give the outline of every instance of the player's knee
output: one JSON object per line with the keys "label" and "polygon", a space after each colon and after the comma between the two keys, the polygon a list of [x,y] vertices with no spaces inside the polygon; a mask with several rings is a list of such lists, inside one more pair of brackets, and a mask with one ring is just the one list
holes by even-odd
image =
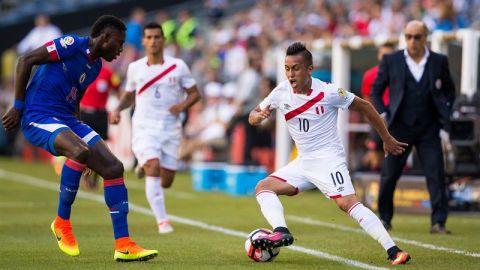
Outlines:
{"label": "player's knee", "polygon": [[103,174],[105,179],[110,179],[117,178],[123,176],[124,170],[123,164],[117,159],[115,159],[110,165],[106,166],[105,170]]}
{"label": "player's knee", "polygon": [[162,179],[162,183],[161,184],[163,188],[169,188],[171,187],[173,183],[173,179]]}
{"label": "player's knee", "polygon": [[268,181],[266,179],[262,179],[264,180],[259,181],[256,186],[255,191],[257,193],[264,190],[271,190],[271,186],[270,186]]}

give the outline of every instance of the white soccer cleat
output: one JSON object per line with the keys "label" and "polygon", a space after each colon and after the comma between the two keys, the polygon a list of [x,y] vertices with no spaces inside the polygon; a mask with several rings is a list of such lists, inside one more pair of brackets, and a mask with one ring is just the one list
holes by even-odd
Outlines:
{"label": "white soccer cleat", "polygon": [[162,234],[166,234],[170,233],[174,231],[173,227],[171,226],[171,222],[168,220],[166,220],[162,222],[158,225],[159,233]]}

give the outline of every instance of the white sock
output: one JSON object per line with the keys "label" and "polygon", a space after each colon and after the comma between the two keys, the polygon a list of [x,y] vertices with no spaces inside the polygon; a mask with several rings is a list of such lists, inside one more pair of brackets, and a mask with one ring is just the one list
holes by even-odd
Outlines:
{"label": "white sock", "polygon": [[167,216],[165,204],[163,187],[161,185],[161,181],[160,177],[147,176],[145,180],[145,190],[147,199],[154,214],[158,225],[160,222],[167,220]]}
{"label": "white sock", "polygon": [[286,222],[284,216],[284,210],[282,205],[278,197],[275,192],[268,190],[263,190],[256,194],[257,201],[259,204],[262,212],[264,216],[269,223],[272,227],[274,229],[278,227],[287,227]]}
{"label": "white sock", "polygon": [[368,208],[359,202],[351,207],[348,212],[349,215],[358,222],[363,229],[365,231],[373,238],[381,244],[385,250],[387,250],[396,245],[386,230],[378,217]]}

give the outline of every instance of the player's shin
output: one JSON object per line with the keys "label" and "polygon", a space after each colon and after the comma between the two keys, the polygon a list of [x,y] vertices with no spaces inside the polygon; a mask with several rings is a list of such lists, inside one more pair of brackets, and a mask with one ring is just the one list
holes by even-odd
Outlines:
{"label": "player's shin", "polygon": [[396,245],[386,230],[378,217],[368,208],[359,202],[358,202],[348,209],[348,214],[359,223],[362,228],[373,238],[381,244],[385,250],[387,250]]}
{"label": "player's shin", "polygon": [[65,163],[62,169],[61,178],[59,199],[58,210],[57,212],[58,216],[65,220],[70,219],[71,207],[75,199],[79,186],[80,178],[86,165],[77,162],[69,159]]}
{"label": "player's shin", "polygon": [[109,180],[104,180],[104,193],[105,201],[109,209],[112,221],[113,228],[114,234],[114,238],[116,239],[129,236],[127,219],[128,209],[128,197],[127,190],[125,186],[123,177]]}
{"label": "player's shin", "polygon": [[159,224],[167,219],[167,214],[165,206],[164,191],[161,185],[161,181],[160,177],[147,176],[145,180],[145,190],[147,199],[156,218],[157,224]]}
{"label": "player's shin", "polygon": [[256,194],[256,199],[260,206],[262,213],[269,223],[274,229],[278,227],[287,227],[284,215],[284,211],[283,206],[280,201],[276,193],[270,190],[262,190]]}

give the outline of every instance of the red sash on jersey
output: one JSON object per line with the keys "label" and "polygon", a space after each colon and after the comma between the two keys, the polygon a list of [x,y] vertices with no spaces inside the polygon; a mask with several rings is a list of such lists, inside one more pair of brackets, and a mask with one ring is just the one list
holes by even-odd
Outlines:
{"label": "red sash on jersey", "polygon": [[169,73],[174,69],[176,68],[176,64],[173,64],[173,65],[169,67],[158,75],[156,76],[145,84],[145,85],[138,90],[138,95],[139,95],[145,90],[157,81],[159,80]]}
{"label": "red sash on jersey", "polygon": [[313,106],[324,98],[324,92],[320,92],[318,95],[301,106],[285,114],[285,120],[287,121],[300,114],[304,112]]}

